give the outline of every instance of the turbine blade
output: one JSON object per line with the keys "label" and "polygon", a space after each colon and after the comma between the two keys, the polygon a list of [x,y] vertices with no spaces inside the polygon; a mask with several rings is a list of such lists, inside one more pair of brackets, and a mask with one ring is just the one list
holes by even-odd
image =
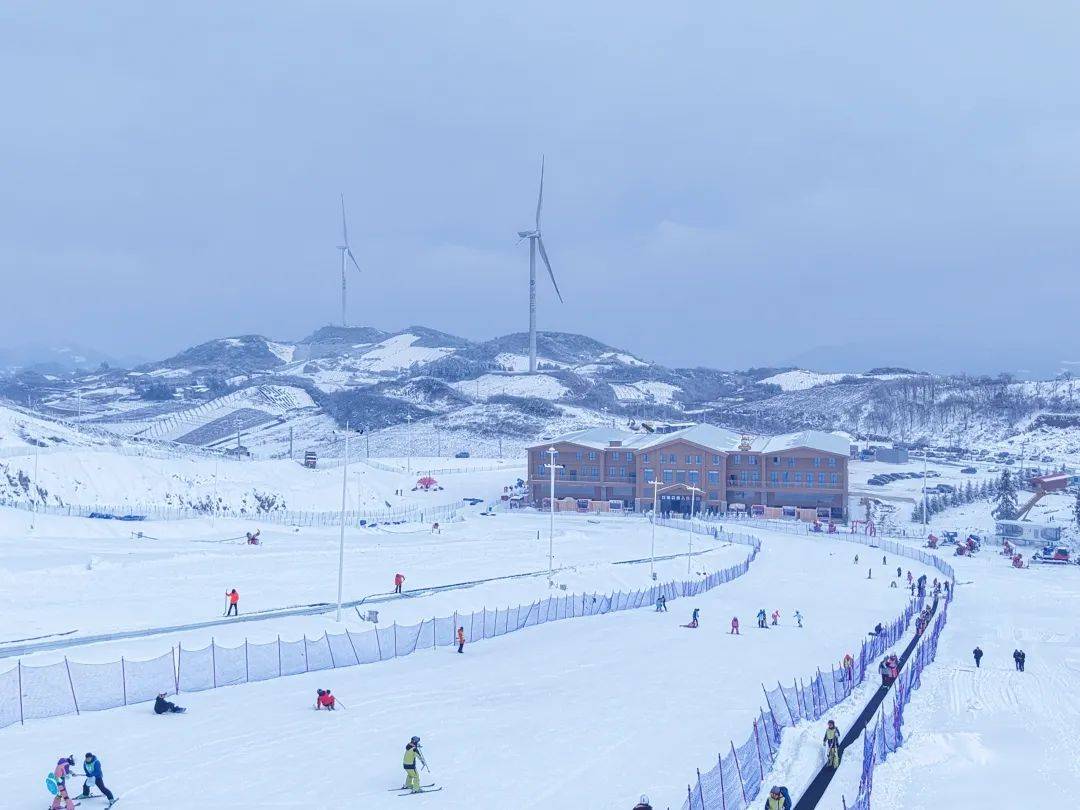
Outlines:
{"label": "turbine blade", "polygon": [[345,248],[345,252],[358,272],[362,272],[362,271],[351,249],[346,246]]}
{"label": "turbine blade", "polygon": [[540,254],[550,276],[552,283],[560,302],[564,302],[554,276],[542,238],[538,237],[537,241]]}
{"label": "turbine blade", "polygon": [[543,191],[544,173],[544,155],[542,155],[541,172],[538,200],[536,212],[536,228],[538,232],[540,229],[541,215]]}
{"label": "turbine blade", "polygon": [[348,246],[348,242],[347,229],[345,208],[343,194],[341,196],[342,222],[343,230],[343,240],[345,245]]}

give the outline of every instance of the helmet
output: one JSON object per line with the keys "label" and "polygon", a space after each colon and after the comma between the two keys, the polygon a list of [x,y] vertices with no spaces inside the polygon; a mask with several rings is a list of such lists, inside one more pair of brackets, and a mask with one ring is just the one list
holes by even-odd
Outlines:
{"label": "helmet", "polygon": [[420,737],[416,736],[413,736],[410,741],[414,744],[418,744],[420,741]]}
{"label": "helmet", "polygon": [[74,756],[70,754],[69,754],[67,758],[66,757],[66,762],[70,765],[74,766],[75,762]]}
{"label": "helmet", "polygon": [[643,794],[642,794],[639,799],[639,803],[644,804],[649,804],[649,799],[647,795]]}
{"label": "helmet", "polygon": [[89,752],[88,751],[85,755],[85,759],[91,760],[94,759],[94,754]]}

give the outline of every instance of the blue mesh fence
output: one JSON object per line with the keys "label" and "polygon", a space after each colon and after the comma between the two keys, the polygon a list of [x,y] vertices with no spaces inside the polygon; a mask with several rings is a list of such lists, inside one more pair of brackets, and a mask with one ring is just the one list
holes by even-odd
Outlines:
{"label": "blue mesh fence", "polygon": [[30,719],[107,709],[152,699],[159,693],[191,692],[309,672],[371,663],[456,644],[456,630],[461,627],[469,643],[564,619],[584,617],[651,606],[662,593],[669,600],[702,593],[746,574],[760,549],[760,542],[752,536],[727,533],[711,525],[700,532],[715,539],[751,548],[743,562],[701,578],[657,584],[649,588],[626,593],[566,595],[508,608],[483,609],[476,612],[426,620],[414,625],[381,627],[362,633],[343,633],[291,641],[278,639],[268,643],[223,647],[212,640],[208,647],[194,651],[178,646],[149,661],[121,661],[92,664],[65,661],[45,666],[30,666],[18,661],[12,669],[0,673],[0,728]]}
{"label": "blue mesh fence", "polygon": [[[760,710],[749,737],[741,746],[732,742],[729,754],[719,754],[717,764],[704,773],[697,771],[695,785],[688,785],[683,810],[744,810],[757,798],[779,751],[782,730],[796,725],[801,721],[816,721],[849,696],[854,688],[863,682],[876,661],[902,638],[923,607],[923,599],[917,598],[880,634],[862,642],[859,655],[824,674],[819,669],[809,681],[795,680],[789,685],[778,683],[774,689],[763,688],[768,711]],[[902,713],[912,691],[918,688],[922,669],[934,659],[939,634],[945,623],[948,604],[955,590],[952,586],[945,596],[945,609],[941,611],[897,681],[892,710],[884,710],[865,739],[863,775],[856,803],[848,807],[868,810],[874,764],[902,745]],[[842,540],[871,546],[890,554],[916,560],[939,571],[955,585],[954,570],[937,556],[890,541],[843,534]],[[711,527],[704,523],[703,532]]]}

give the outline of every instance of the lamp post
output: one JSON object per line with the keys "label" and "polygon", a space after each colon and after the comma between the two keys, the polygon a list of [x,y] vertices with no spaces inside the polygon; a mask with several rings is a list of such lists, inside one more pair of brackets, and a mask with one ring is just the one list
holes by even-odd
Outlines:
{"label": "lamp post", "polygon": [[689,578],[691,571],[691,561],[693,546],[693,527],[694,505],[694,497],[696,493],[702,493],[704,491],[693,485],[686,485],[686,487],[691,493],[691,505],[690,514],[689,537],[688,553],[687,566],[687,575]]}
{"label": "lamp post", "polygon": [[340,525],[339,554],[339,563],[337,601],[337,605],[335,621],[340,622],[343,586],[343,571],[346,503],[348,464],[349,434],[347,421],[345,428],[345,440],[342,485],[342,499]]}
{"label": "lamp post", "polygon": [[927,510],[926,479],[927,481],[927,450],[924,445],[923,452],[924,468],[923,472],[922,489],[922,511],[924,535],[926,534],[927,522],[928,517]]}
{"label": "lamp post", "polygon": [[407,425],[407,473],[411,473],[412,436],[411,429],[412,415],[408,413],[406,417]]}
{"label": "lamp post", "polygon": [[550,480],[550,490],[549,505],[550,509],[549,532],[549,587],[553,582],[553,539],[555,504],[555,473],[556,469],[563,469],[562,465],[555,465],[556,450],[552,445],[547,452],[549,456]]}

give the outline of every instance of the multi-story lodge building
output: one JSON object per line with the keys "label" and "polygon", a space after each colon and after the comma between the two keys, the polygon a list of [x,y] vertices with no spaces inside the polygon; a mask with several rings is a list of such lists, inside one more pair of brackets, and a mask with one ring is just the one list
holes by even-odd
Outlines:
{"label": "multi-story lodge building", "polygon": [[769,437],[747,437],[712,425],[698,424],[667,433],[653,433],[604,428],[583,429],[528,448],[528,481],[533,504],[545,503],[550,493],[549,448],[556,449],[555,498],[619,504],[625,509],[651,509],[657,488],[660,512],[689,512],[692,486],[696,510],[725,512],[730,508],[791,507],[817,510],[820,514],[844,520],[847,510],[849,441],[831,433],[807,431]]}

